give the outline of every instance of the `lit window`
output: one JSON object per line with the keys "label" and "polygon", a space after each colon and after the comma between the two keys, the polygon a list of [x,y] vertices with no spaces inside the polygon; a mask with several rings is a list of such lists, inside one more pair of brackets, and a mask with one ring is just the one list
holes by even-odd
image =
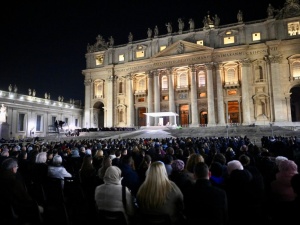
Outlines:
{"label": "lit window", "polygon": [[293,77],[298,79],[299,77],[300,79],[300,63],[298,60],[296,63],[295,61],[292,65]]}
{"label": "lit window", "polygon": [[96,58],[96,65],[102,65],[103,64],[104,56],[105,55],[97,55]]}
{"label": "lit window", "polygon": [[125,58],[124,54],[120,54],[122,55],[119,55],[119,62],[122,62],[126,59]]}
{"label": "lit window", "polygon": [[161,98],[166,101],[168,101],[168,95],[164,96]]}
{"label": "lit window", "polygon": [[201,94],[200,92],[200,98],[205,98],[206,96],[206,92],[202,92]]}
{"label": "lit window", "polygon": [[236,95],[237,94],[237,90],[235,89],[231,89],[233,90],[228,90],[227,94],[230,95]]}
{"label": "lit window", "polygon": [[261,40],[261,37],[260,33],[253,33],[252,36],[252,40],[255,41]]}
{"label": "lit window", "polygon": [[202,40],[198,40],[196,43],[199,45],[203,46],[204,45],[204,41]]}
{"label": "lit window", "polygon": [[160,51],[164,51],[162,50],[166,49],[166,46],[160,46]]}
{"label": "lit window", "polygon": [[145,102],[145,99],[143,98],[138,98],[138,102]]}
{"label": "lit window", "polygon": [[226,36],[228,37],[224,37],[224,44],[230,44],[235,43],[235,41],[234,36]]}
{"label": "lit window", "polygon": [[233,33],[231,31],[227,31],[225,34],[227,35],[231,35]]}
{"label": "lit window", "polygon": [[288,32],[290,36],[299,35],[300,33],[300,29],[299,22],[290,22],[292,23],[288,23]]}
{"label": "lit window", "polygon": [[179,81],[178,79],[179,83],[178,86],[181,88],[189,86],[188,85],[187,74],[184,73],[179,75]]}
{"label": "lit window", "polygon": [[144,51],[137,51],[136,54],[136,58],[140,58],[144,57]]}

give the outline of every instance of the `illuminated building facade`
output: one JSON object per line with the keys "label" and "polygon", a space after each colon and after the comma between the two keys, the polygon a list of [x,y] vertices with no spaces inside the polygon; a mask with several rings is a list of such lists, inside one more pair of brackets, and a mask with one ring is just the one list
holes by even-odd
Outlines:
{"label": "illuminated building facade", "polygon": [[[129,127],[133,126],[176,125],[195,127],[200,126],[224,126],[229,123],[235,123],[245,125],[255,124],[262,125],[271,123],[280,126],[290,126],[300,121],[300,8],[298,0],[287,0],[283,8],[275,11],[269,4],[265,18],[257,21],[245,22],[241,11],[237,12],[237,22],[229,25],[219,25],[220,20],[217,16],[213,18],[207,15],[203,21],[203,27],[196,28],[193,21],[189,20],[189,28],[183,30],[182,19],[178,20],[178,29],[168,27],[167,34],[159,35],[157,30],[147,32],[147,39],[134,41],[131,32],[126,45],[114,46],[113,40],[106,42],[102,36],[98,35],[96,43],[88,46],[86,56],[86,69],[82,71],[85,78],[85,105],[83,127]],[[158,113],[167,112],[179,114],[177,116],[147,117],[145,113]]]}
{"label": "illuminated building facade", "polygon": [[45,94],[45,98],[35,97],[35,91],[28,93],[28,95],[18,93],[16,88],[9,87],[8,91],[0,90],[0,103],[5,110],[0,112],[0,138],[9,139],[15,138],[16,139],[21,139],[31,137],[44,137],[54,133],[56,131],[54,125],[56,120],[65,122],[63,128],[71,130],[81,127],[83,119],[83,109],[78,103],[71,99],[70,101],[64,101],[63,97],[59,97],[59,100],[52,100],[49,95]]}

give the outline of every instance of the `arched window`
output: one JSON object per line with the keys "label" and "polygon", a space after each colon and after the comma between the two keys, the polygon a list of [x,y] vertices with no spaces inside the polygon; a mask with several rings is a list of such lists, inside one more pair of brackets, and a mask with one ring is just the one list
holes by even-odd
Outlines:
{"label": "arched window", "polygon": [[168,80],[167,76],[163,76],[162,79],[162,90],[164,90],[168,89]]}
{"label": "arched window", "polygon": [[295,79],[296,77],[299,78],[300,76],[300,62],[298,61],[297,61],[292,64],[293,76]]}
{"label": "arched window", "polygon": [[200,71],[198,74],[198,83],[199,87],[205,87],[206,85],[205,75],[204,71]]}

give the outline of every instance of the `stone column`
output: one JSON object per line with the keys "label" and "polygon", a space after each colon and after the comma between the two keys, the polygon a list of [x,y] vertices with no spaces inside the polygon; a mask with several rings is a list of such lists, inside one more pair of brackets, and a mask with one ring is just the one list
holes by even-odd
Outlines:
{"label": "stone column", "polygon": [[208,64],[206,64],[207,74],[207,95],[208,113],[208,126],[214,126],[216,125],[215,118],[215,114],[214,97],[213,82],[213,78],[212,69],[213,65],[210,63]]}
{"label": "stone column", "polygon": [[127,119],[128,123],[127,123],[131,128],[131,126],[135,126],[134,115],[135,115],[134,108],[134,100],[133,85],[133,81],[134,75],[130,74],[129,73],[126,77],[126,81],[128,97],[127,99],[128,99],[127,115]]}
{"label": "stone column", "polygon": [[[154,78],[154,112],[160,112],[160,92],[161,94],[160,88],[159,75],[158,71],[154,71],[156,72],[153,72]],[[155,120],[154,125],[157,126],[159,122],[159,118],[157,117],[155,117]]]}
{"label": "stone column", "polygon": [[218,125],[224,126],[225,124],[225,120],[224,103],[223,88],[222,75],[221,70],[222,72],[222,65],[217,63],[215,64],[216,72],[217,97],[218,117]]}
{"label": "stone column", "polygon": [[273,95],[273,100],[272,98],[271,104],[273,107],[273,117],[271,114],[271,121],[269,122],[277,122],[284,121],[284,116],[285,116],[283,108],[283,103],[284,99],[281,98],[282,88],[280,81],[280,68],[279,63],[281,62],[282,56],[280,55],[275,55],[277,56],[270,55],[268,58],[271,66],[270,69],[270,77],[271,87]]}
{"label": "stone column", "polygon": [[244,125],[248,125],[251,123],[250,112],[250,104],[249,92],[250,94],[251,90],[249,90],[249,79],[248,79],[251,73],[250,72],[251,66],[251,62],[249,59],[245,59],[240,61],[241,67],[241,82],[242,100],[242,110],[243,116],[242,121],[239,122],[243,124]]}
{"label": "stone column", "polygon": [[[149,73],[148,71],[148,97],[147,101],[148,105],[148,113],[149,113],[153,112],[154,108],[153,103],[153,73],[151,70]],[[147,116],[147,127],[148,125],[152,126],[154,125],[154,121],[153,117],[149,117],[149,119]]]}
{"label": "stone column", "polygon": [[292,121],[291,114],[291,104],[290,100],[291,102],[291,96],[290,98],[291,93],[287,93],[285,94],[286,98],[285,96],[286,101],[287,115],[287,119],[290,123]]}
{"label": "stone column", "polygon": [[192,65],[191,67],[190,65],[191,72],[190,72],[191,90],[191,121],[192,119],[190,127],[198,127],[199,125],[199,116],[197,100],[197,77],[196,70],[194,65]]}
{"label": "stone column", "polygon": [[[168,77],[168,81],[169,97],[169,111],[172,112],[176,112],[175,109],[175,103],[174,86],[174,76],[172,70],[173,69],[167,69]],[[174,117],[172,116],[170,116],[169,119],[171,125],[173,125],[177,122],[175,120],[174,122]]]}
{"label": "stone column", "polygon": [[107,119],[106,119],[108,128],[109,127],[114,127],[115,125],[114,117],[115,111],[114,101],[115,91],[115,82],[117,78],[117,76],[115,75],[111,75],[107,80],[107,92],[105,96],[106,96],[107,100],[106,111],[106,115]]}
{"label": "stone column", "polygon": [[84,116],[84,120],[83,125],[86,129],[86,127],[91,127],[91,122],[90,124],[91,118],[90,116],[91,112],[91,98],[93,91],[92,87],[91,89],[92,83],[92,79],[87,79],[84,81],[85,89],[85,101]]}

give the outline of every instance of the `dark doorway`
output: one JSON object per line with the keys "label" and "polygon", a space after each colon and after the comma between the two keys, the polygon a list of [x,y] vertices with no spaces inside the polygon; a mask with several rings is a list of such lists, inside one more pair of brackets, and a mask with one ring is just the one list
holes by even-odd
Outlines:
{"label": "dark doorway", "polygon": [[300,88],[298,85],[297,87],[293,87],[291,90],[291,97],[290,101],[291,107],[291,112],[292,122],[300,121]]}

